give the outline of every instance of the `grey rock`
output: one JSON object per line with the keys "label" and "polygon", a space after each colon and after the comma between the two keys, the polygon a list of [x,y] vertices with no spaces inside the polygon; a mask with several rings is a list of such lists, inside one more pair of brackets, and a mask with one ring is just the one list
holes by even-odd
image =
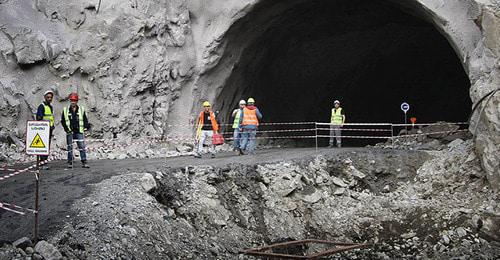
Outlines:
{"label": "grey rock", "polygon": [[458,147],[465,142],[461,139],[456,139],[446,145],[448,146],[448,147],[453,149],[454,148]]}
{"label": "grey rock", "polygon": [[356,178],[359,179],[363,179],[367,176],[366,175],[357,169],[353,166],[351,166],[350,169],[350,174]]}
{"label": "grey rock", "polygon": [[334,192],[334,196],[335,195],[339,196],[344,194],[346,190],[345,188],[336,188]]}
{"label": "grey rock", "polygon": [[467,231],[462,227],[460,227],[455,230],[456,233],[460,238],[465,236],[467,235]]}
{"label": "grey rock", "polygon": [[441,142],[438,140],[433,140],[420,146],[419,148],[425,150],[438,150],[441,146]]}
{"label": "grey rock", "polygon": [[317,190],[312,194],[304,196],[303,201],[307,202],[308,203],[315,203],[322,199],[322,195],[321,191]]}
{"label": "grey rock", "polygon": [[401,235],[402,238],[407,239],[413,238],[417,235],[416,234],[415,232],[407,232],[409,233],[405,233]]}
{"label": "grey rock", "polygon": [[317,185],[322,184],[323,184],[324,180],[322,176],[317,176],[315,180],[315,182]]}
{"label": "grey rock", "polygon": [[157,187],[156,181],[155,180],[153,176],[149,173],[144,173],[144,176],[140,178],[142,188],[143,188],[145,192],[149,192]]}
{"label": "grey rock", "polygon": [[121,160],[128,158],[129,157],[125,154],[121,154],[117,156],[116,159]]}
{"label": "grey rock", "polygon": [[23,28],[14,38],[15,53],[17,60],[18,64],[32,64],[36,62],[42,61],[46,59],[45,51],[38,40],[36,34],[33,33],[31,29],[27,28]]}
{"label": "grey rock", "polygon": [[44,259],[49,260],[55,260],[62,259],[62,255],[61,254],[55,246],[47,242],[42,240],[37,243],[34,249],[36,253],[40,254]]}
{"label": "grey rock", "polygon": [[32,242],[29,238],[25,237],[23,237],[13,242],[12,245],[17,248],[26,249],[24,248],[30,247],[34,244]]}
{"label": "grey rock", "polygon": [[191,145],[187,144],[182,144],[180,145],[179,145],[175,147],[176,151],[178,151],[180,153],[185,153],[192,152],[194,147],[193,147],[192,143]]}
{"label": "grey rock", "polygon": [[442,238],[443,243],[447,245],[450,243],[450,239],[448,235],[443,235]]}
{"label": "grey rock", "polygon": [[20,256],[25,257],[27,255],[25,251],[23,249],[19,248],[17,248],[17,251]]}
{"label": "grey rock", "polygon": [[34,249],[31,247],[27,247],[25,250],[25,251],[28,255],[32,255],[34,253]]}
{"label": "grey rock", "polygon": [[344,188],[348,186],[343,180],[337,177],[333,176],[332,175],[331,179],[333,183],[334,184],[340,187]]}

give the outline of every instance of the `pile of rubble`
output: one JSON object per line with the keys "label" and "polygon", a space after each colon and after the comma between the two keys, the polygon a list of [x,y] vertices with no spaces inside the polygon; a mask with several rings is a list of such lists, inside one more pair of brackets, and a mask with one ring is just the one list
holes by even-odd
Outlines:
{"label": "pile of rubble", "polygon": [[79,214],[55,236],[49,239],[66,258],[122,258],[207,259],[212,258],[245,259],[250,257],[239,254],[242,250],[281,241],[313,238],[333,240],[339,242],[365,242],[374,244],[371,248],[343,253],[337,257],[381,259],[424,258],[440,259],[457,257],[490,259],[500,257],[500,214],[499,195],[488,188],[471,142],[457,139],[440,151],[396,151],[381,149],[368,152],[348,152],[332,157],[324,156],[260,165],[245,165],[233,164],[220,168],[205,166],[160,169],[153,173],[132,173],[113,177],[96,185],[93,193],[72,206]]}
{"label": "pile of rubble", "polygon": [[12,246],[5,246],[0,249],[0,259],[30,259],[34,260],[51,259],[62,259],[63,257],[57,248],[57,247],[51,244],[46,241],[40,241],[35,244],[28,238],[24,237],[19,239],[12,243]]}
{"label": "pile of rubble", "polygon": [[437,122],[436,124],[425,126],[412,127],[411,129],[404,129],[400,130],[398,135],[384,143],[378,143],[374,147],[383,148],[407,149],[414,150],[442,150],[447,148],[447,144],[457,139],[469,139],[473,136],[465,129],[461,129],[461,126],[457,124],[444,122]]}

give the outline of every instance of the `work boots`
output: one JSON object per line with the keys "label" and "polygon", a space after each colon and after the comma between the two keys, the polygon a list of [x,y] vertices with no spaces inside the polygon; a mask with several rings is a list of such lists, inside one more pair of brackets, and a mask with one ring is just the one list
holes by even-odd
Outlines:
{"label": "work boots", "polygon": [[85,160],[84,162],[83,160],[82,164],[82,168],[90,168],[90,167]]}

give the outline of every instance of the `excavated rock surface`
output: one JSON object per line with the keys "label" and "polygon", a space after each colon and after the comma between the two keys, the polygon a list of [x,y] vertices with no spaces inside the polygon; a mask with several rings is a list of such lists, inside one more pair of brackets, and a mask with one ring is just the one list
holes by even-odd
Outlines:
{"label": "excavated rock surface", "polygon": [[[0,5],[0,105],[0,136],[9,136],[16,140],[6,142],[8,147],[20,153],[24,147],[15,143],[24,137],[25,120],[30,119],[41,99],[41,94],[51,85],[55,93],[55,108],[58,116],[70,92],[78,91],[82,97],[81,103],[88,108],[90,119],[94,126],[92,136],[104,138],[173,135],[190,135],[192,121],[202,99],[216,100],[233,69],[238,67],[243,50],[264,30],[269,17],[275,17],[304,0],[282,1],[265,12],[254,23],[256,29],[242,28],[235,33],[230,30],[263,0],[233,0],[117,1],[80,0],[60,1],[37,0],[29,1],[2,0]],[[470,96],[474,103],[500,86],[500,2],[496,0],[461,0],[448,3],[437,0],[404,0],[391,2],[409,12],[434,24],[446,37],[454,48],[471,81]],[[476,138],[476,149],[493,187],[500,187],[499,163],[500,141],[500,97],[498,92],[490,99],[483,102],[474,113],[471,129]],[[57,126],[55,145],[65,147],[61,128]],[[236,103],[242,90],[224,94],[233,97],[229,102]],[[236,37],[236,43],[229,42]]]}
{"label": "excavated rock surface", "polygon": [[[375,243],[370,249],[344,253],[333,258],[342,257],[372,259],[414,259],[420,257],[438,259],[461,257],[479,259],[492,259],[500,257],[500,247],[498,194],[488,188],[477,157],[475,157],[471,140],[451,143],[446,150],[423,152],[398,152],[375,150],[371,152],[341,153],[334,157],[325,155],[253,166],[232,164],[223,167],[201,166],[163,169],[150,173],[132,173],[114,177],[95,185],[91,195],[75,203],[72,208],[79,214],[48,241],[57,247],[63,256],[70,258],[107,258],[222,259],[249,258],[240,254],[241,250],[280,241],[313,238],[327,239],[342,242],[362,242]],[[20,251],[5,247],[2,251],[4,255],[16,254]]]}

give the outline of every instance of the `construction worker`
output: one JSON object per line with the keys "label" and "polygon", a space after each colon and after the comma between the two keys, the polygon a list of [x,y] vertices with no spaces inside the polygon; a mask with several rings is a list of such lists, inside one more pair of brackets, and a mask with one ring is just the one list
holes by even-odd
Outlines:
{"label": "construction worker", "polygon": [[[51,142],[53,135],[53,131],[55,127],[54,115],[54,111],[52,106],[51,103],[53,100],[54,96],[54,92],[51,90],[47,90],[44,94],[44,101],[38,106],[36,116],[36,120],[41,120],[48,121],[50,122],[49,141],[49,147]],[[38,160],[42,162],[47,160],[49,156],[39,156]],[[49,166],[45,163],[42,167],[43,170],[48,170]],[[53,88],[55,87],[50,87]]]}
{"label": "construction worker", "polygon": [[332,108],[331,117],[330,133],[329,148],[334,147],[334,141],[336,138],[337,146],[337,147],[341,147],[341,129],[343,125],[345,122],[345,114],[343,110],[340,106],[340,101],[336,100],[334,102],[334,108]]}
{"label": "construction worker", "polygon": [[64,108],[61,119],[61,123],[66,133],[66,137],[68,154],[67,160],[68,168],[73,168],[73,163],[74,159],[73,152],[73,141],[76,140],[79,151],[83,169],[84,168],[90,168],[88,164],[87,165],[86,150],[84,140],[84,131],[90,130],[91,127],[89,123],[87,118],[85,109],[83,106],[79,106],[78,103],[79,98],[77,93],[71,93],[69,97],[70,102],[70,106]]}
{"label": "construction worker", "polygon": [[240,145],[241,133],[239,129],[240,118],[243,111],[242,110],[246,105],[246,101],[244,100],[240,100],[239,103],[239,108],[235,109],[232,114],[232,117],[234,117],[233,125],[232,126],[234,133],[233,131],[233,136],[234,142],[233,140],[234,151],[238,151]]}
{"label": "construction worker", "polygon": [[212,138],[214,133],[218,133],[219,127],[216,116],[211,108],[211,104],[206,100],[203,104],[203,110],[200,112],[197,124],[197,137],[196,139],[198,143],[197,151],[194,158],[201,158],[204,143],[208,140],[210,143],[209,147],[209,151],[211,155],[211,158],[215,158],[215,147],[212,142]]}
{"label": "construction worker", "polygon": [[255,148],[256,140],[256,134],[260,119],[262,119],[262,115],[258,108],[255,105],[255,101],[253,98],[249,98],[245,107],[241,109],[242,112],[240,118],[240,122],[241,140],[239,151],[239,154],[242,155],[246,153],[253,153]]}

